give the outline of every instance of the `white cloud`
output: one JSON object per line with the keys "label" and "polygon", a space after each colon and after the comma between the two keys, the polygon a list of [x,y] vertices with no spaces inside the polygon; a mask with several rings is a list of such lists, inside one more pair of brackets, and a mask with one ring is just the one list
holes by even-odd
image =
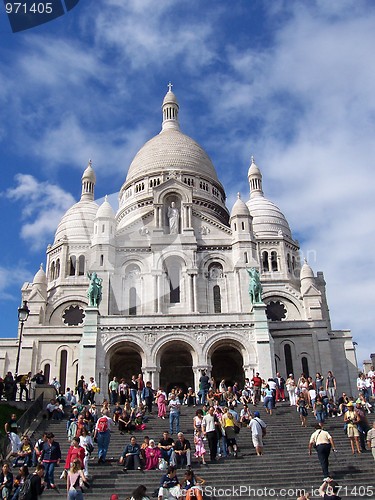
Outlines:
{"label": "white cloud", "polygon": [[21,237],[30,243],[33,250],[39,250],[45,247],[48,240],[53,235],[60,220],[65,211],[73,205],[75,201],[71,194],[64,191],[59,187],[46,181],[41,183],[31,175],[27,174],[17,174],[15,178],[17,184],[15,188],[10,188],[4,193],[7,198],[20,204],[23,222],[21,229]]}
{"label": "white cloud", "polygon": [[[32,276],[29,270],[26,269],[24,265],[20,264],[18,266],[6,267],[0,266],[0,300],[19,300],[19,288],[22,283],[28,279],[31,280]],[[13,293],[12,287],[16,287],[16,293]]]}

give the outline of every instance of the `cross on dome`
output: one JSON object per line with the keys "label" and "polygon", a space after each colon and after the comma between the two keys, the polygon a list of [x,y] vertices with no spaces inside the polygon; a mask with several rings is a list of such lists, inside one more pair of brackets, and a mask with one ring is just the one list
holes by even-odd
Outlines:
{"label": "cross on dome", "polygon": [[173,85],[170,81],[168,84],[168,91],[171,92],[172,92],[172,89]]}

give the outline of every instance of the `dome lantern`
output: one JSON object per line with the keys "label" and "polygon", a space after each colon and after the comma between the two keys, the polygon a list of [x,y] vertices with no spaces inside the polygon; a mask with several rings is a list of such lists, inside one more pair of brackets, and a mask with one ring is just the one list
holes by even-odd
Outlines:
{"label": "dome lantern", "polygon": [[162,106],[163,117],[162,128],[162,132],[169,129],[180,130],[178,119],[178,115],[179,107],[176,97],[172,90],[173,85],[169,81],[168,87],[168,91],[164,98]]}
{"label": "dome lantern", "polygon": [[250,198],[258,196],[263,196],[262,183],[262,175],[259,168],[255,163],[254,156],[251,156],[251,164],[248,171],[248,178],[250,186]]}
{"label": "dome lantern", "polygon": [[90,159],[87,167],[84,172],[82,176],[82,185],[81,200],[88,201],[94,201],[94,191],[96,180],[94,169],[92,167],[92,163],[91,159]]}

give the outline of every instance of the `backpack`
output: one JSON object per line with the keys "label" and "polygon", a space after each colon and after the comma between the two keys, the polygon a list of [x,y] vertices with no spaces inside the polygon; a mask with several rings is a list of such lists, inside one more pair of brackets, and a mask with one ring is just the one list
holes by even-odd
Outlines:
{"label": "backpack", "polygon": [[32,498],[31,495],[31,482],[32,474],[29,474],[21,486],[19,492],[18,499],[21,500],[29,500]]}
{"label": "backpack", "polygon": [[97,427],[97,431],[100,432],[106,432],[108,429],[108,422],[107,418],[103,417],[101,417],[98,421]]}

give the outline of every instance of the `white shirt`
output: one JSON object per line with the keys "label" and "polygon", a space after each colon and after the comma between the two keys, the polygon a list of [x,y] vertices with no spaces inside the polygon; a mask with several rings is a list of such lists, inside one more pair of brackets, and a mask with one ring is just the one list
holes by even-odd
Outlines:
{"label": "white shirt", "polygon": [[208,413],[204,416],[202,421],[202,425],[206,433],[209,432],[215,431],[216,430],[215,421],[215,416]]}
{"label": "white shirt", "polygon": [[249,426],[251,430],[253,436],[262,436],[262,428],[266,428],[266,424],[263,420],[258,417],[255,417],[250,420]]}

